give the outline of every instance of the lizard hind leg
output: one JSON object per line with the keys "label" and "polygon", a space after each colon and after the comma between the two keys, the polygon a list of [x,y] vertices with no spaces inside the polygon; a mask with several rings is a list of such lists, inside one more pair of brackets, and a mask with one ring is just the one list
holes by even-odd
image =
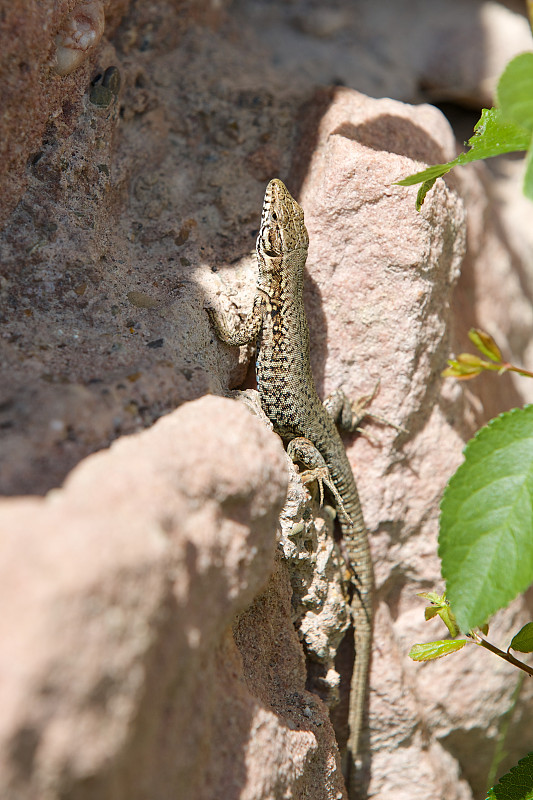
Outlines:
{"label": "lizard hind leg", "polygon": [[331,478],[329,470],[323,457],[313,443],[305,437],[298,437],[291,440],[287,447],[287,453],[293,462],[302,464],[306,469],[299,475],[305,486],[316,481],[319,489],[320,505],[323,505],[324,493],[324,484],[334,497],[338,511],[350,526],[354,525],[345,508],[341,497]]}

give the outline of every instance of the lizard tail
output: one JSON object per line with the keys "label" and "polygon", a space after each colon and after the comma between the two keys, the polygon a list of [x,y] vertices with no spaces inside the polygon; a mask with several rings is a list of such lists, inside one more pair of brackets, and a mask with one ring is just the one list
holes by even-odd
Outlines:
{"label": "lizard tail", "polygon": [[[369,673],[372,643],[374,578],[367,535],[348,540],[349,545],[348,550],[353,572],[352,578],[353,594],[351,602],[351,612],[354,635],[355,653],[350,692],[349,731],[347,747],[347,770],[346,781],[350,800],[355,800],[362,796],[362,778],[361,736],[368,693]],[[361,511],[358,505],[353,511]]]}
{"label": "lizard tail", "polygon": [[360,597],[357,593],[352,600],[352,616],[354,628],[355,657],[350,690],[351,703],[349,725],[349,735],[347,747],[347,779],[348,797],[352,800],[361,796],[361,763],[360,742],[367,695],[372,636],[372,618]]}

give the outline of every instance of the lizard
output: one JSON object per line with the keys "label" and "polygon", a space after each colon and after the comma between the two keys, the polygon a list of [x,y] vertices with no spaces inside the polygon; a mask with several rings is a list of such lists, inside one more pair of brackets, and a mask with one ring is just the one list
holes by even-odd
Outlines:
{"label": "lizard", "polygon": [[347,780],[350,798],[355,796],[357,761],[367,688],[372,634],[373,571],[368,538],[355,481],[336,423],[351,431],[355,431],[366,412],[361,411],[368,398],[357,404],[349,401],[340,389],[322,403],[316,391],[310,363],[310,339],[303,299],[304,274],[309,242],[303,211],[280,179],[272,179],[266,188],[256,249],[259,272],[252,312],[237,326],[230,325],[226,317],[212,308],[206,308],[217,337],[227,344],[238,346],[256,342],[256,379],[262,408],[275,430],[288,444],[287,451],[290,457],[307,468],[301,476],[305,484],[318,479],[321,500],[323,495],[322,482],[330,489],[336,502],[343,544],[342,550],[350,571],[352,588],[351,613],[355,642],[355,660],[350,690],[349,733],[347,748]]}

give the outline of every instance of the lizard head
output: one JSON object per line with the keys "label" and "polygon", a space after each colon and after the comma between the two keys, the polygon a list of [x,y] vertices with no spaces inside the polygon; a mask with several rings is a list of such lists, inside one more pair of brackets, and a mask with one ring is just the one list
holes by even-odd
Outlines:
{"label": "lizard head", "polygon": [[279,268],[283,257],[298,249],[307,249],[309,240],[304,221],[303,210],[290,194],[281,179],[272,179],[266,189],[263,206],[260,231],[257,240],[257,251],[260,269],[267,272],[276,272]]}

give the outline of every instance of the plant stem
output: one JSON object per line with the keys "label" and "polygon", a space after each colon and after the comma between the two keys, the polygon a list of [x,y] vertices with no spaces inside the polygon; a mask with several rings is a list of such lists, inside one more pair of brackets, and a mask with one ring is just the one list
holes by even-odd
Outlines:
{"label": "plant stem", "polygon": [[533,377],[533,372],[531,372],[522,368],[516,367],[506,363],[501,365],[502,371],[512,371],[517,373],[520,375],[528,377]]}
{"label": "plant stem", "polygon": [[531,667],[517,659],[507,651],[508,652],[503,651],[478,634],[472,631],[468,635],[475,643],[487,649],[518,668],[522,670],[531,676],[533,676],[533,667]]}

